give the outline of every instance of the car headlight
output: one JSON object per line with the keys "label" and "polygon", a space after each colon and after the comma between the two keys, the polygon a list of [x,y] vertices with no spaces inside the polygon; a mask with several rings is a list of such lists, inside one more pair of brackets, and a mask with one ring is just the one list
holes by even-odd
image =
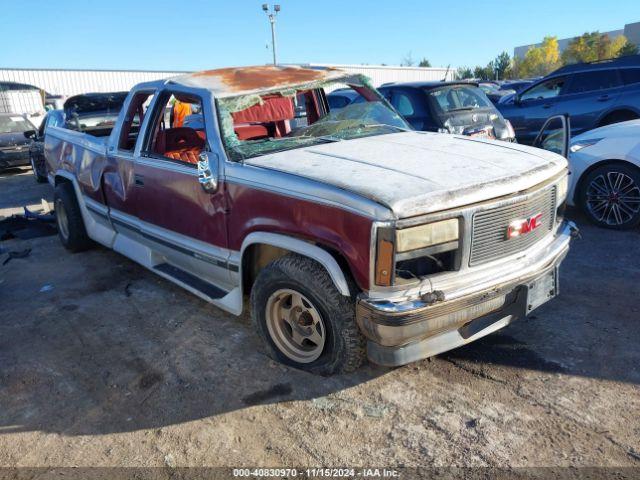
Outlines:
{"label": "car headlight", "polygon": [[459,220],[456,218],[404,229],[396,231],[396,251],[399,253],[425,248],[458,240],[459,236]]}
{"label": "car headlight", "polygon": [[556,190],[557,198],[557,204],[560,205],[566,200],[568,189],[568,175],[566,175],[562,178],[561,178],[557,184],[557,192]]}
{"label": "car headlight", "polygon": [[603,139],[601,138],[596,138],[594,139],[590,139],[580,140],[572,143],[569,149],[571,153],[575,153],[587,147],[593,146]]}

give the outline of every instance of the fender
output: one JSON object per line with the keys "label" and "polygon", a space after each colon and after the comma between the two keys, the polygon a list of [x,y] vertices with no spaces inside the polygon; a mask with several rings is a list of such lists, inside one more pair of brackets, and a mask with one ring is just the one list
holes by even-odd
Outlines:
{"label": "fender", "polygon": [[105,224],[96,221],[94,217],[89,211],[87,204],[90,202],[94,210],[100,212],[108,220],[108,208],[100,203],[87,199],[83,196],[76,178],[70,171],[59,169],[53,174],[54,180],[58,177],[62,177],[70,181],[74,188],[76,197],[82,216],[88,236],[93,240],[112,250],[116,234],[111,226],[109,221],[105,219]]}
{"label": "fender", "polygon": [[242,261],[246,248],[253,244],[265,244],[285,249],[305,256],[314,259],[326,269],[338,291],[345,296],[350,296],[350,292],[347,281],[342,270],[336,261],[328,252],[317,246],[296,238],[289,237],[284,235],[264,232],[251,232],[244,240],[241,247],[240,256],[240,279],[242,279]]}

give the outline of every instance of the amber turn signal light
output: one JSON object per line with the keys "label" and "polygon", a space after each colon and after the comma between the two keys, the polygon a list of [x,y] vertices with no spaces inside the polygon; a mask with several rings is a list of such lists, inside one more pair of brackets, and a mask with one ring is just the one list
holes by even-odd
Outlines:
{"label": "amber turn signal light", "polygon": [[393,241],[389,240],[384,233],[379,231],[377,244],[375,270],[375,284],[381,286],[389,286],[393,284],[394,262],[394,245]]}

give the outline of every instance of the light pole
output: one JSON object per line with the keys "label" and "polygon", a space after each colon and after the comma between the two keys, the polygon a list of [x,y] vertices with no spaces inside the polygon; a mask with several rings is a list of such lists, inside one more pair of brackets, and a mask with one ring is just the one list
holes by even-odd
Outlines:
{"label": "light pole", "polygon": [[276,51],[277,49],[276,44],[275,25],[276,21],[276,17],[281,8],[280,5],[277,4],[273,6],[273,11],[269,11],[269,4],[263,4],[262,7],[263,10],[267,15],[269,19],[271,27],[272,39],[273,65],[277,65],[277,56]]}

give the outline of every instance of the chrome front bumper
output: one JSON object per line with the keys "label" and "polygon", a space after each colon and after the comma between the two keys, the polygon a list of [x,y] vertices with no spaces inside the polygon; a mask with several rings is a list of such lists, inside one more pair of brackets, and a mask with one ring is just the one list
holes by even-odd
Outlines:
{"label": "chrome front bumper", "polygon": [[356,308],[356,319],[361,330],[367,338],[367,353],[370,360],[375,363],[388,366],[396,366],[405,364],[459,347],[491,333],[528,314],[535,308],[555,296],[558,291],[558,268],[568,251],[570,238],[577,229],[572,222],[565,221],[557,230],[553,239],[545,248],[513,262],[513,267],[507,274],[503,265],[491,279],[485,277],[473,287],[461,282],[456,288],[444,291],[445,300],[430,304],[418,298],[395,301],[360,296]]}

